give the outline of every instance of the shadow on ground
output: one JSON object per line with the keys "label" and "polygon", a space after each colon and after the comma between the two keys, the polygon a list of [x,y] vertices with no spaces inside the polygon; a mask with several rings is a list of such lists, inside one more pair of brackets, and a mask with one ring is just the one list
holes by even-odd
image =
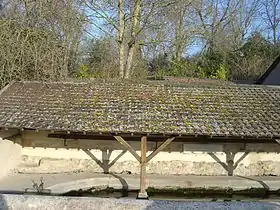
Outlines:
{"label": "shadow on ground", "polygon": [[119,180],[122,185],[122,189],[121,194],[122,192],[122,197],[128,197],[129,188],[128,186],[128,182],[127,184],[126,180],[119,176],[115,174],[111,173],[111,175]]}
{"label": "shadow on ground", "polygon": [[238,177],[252,181],[256,181],[257,182],[261,185],[262,185],[262,186],[265,190],[270,191],[270,189],[268,185],[263,181],[255,178],[242,176],[238,175],[237,177]]}

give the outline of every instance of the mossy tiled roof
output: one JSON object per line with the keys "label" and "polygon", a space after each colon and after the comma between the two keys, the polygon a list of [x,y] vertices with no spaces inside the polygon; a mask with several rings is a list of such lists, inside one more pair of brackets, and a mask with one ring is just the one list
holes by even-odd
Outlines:
{"label": "mossy tiled roof", "polygon": [[260,86],[243,86],[237,85],[219,86],[211,85],[207,86],[195,85],[169,84],[118,82],[96,82],[81,83],[77,82],[61,83],[15,82],[0,94],[0,127],[68,131],[78,131],[113,133],[134,133],[167,134],[196,135],[219,136],[279,137],[280,137],[280,89]]}
{"label": "mossy tiled roof", "polygon": [[231,82],[226,80],[216,79],[202,78],[184,77],[180,77],[166,76],[162,78],[164,79],[164,80],[169,82],[176,83],[196,84],[207,85],[227,85],[234,84]]}

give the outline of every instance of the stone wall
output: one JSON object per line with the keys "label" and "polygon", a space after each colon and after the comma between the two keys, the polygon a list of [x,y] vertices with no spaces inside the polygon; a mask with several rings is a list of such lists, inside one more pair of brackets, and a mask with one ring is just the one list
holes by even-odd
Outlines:
{"label": "stone wall", "polygon": [[[151,160],[147,166],[147,173],[174,174],[215,175],[226,175],[230,174],[247,176],[258,175],[280,175],[280,145],[276,144],[208,144],[181,143],[173,142],[164,151],[159,153],[155,158]],[[116,141],[67,140],[46,138],[47,133],[26,132],[24,136],[23,145],[28,147],[22,148],[22,159],[21,164],[16,171],[23,172],[50,173],[81,171],[98,172],[139,173],[139,164],[131,154],[127,151]],[[157,148],[161,142],[148,142],[148,155]],[[138,152],[140,156],[140,142],[129,142]]]}
{"label": "stone wall", "polygon": [[[155,158],[151,160],[147,166],[147,173],[172,174],[216,175],[227,175],[231,174],[244,176],[263,175],[280,175],[280,145],[275,144],[191,144],[172,142],[164,151],[159,153]],[[59,139],[47,138],[47,133],[39,132],[24,132],[23,138],[20,144],[24,146],[20,151],[21,155],[20,165],[15,168],[15,172],[28,173],[49,173],[72,172],[79,172],[83,171],[94,172],[139,173],[140,168],[139,164],[131,154],[127,151],[116,141],[71,140],[66,141]],[[162,142],[148,142],[148,155]],[[140,156],[140,142],[129,142],[138,152]]]}
{"label": "stone wall", "polygon": [[0,179],[5,176],[12,170],[18,166],[22,160],[21,151],[22,151],[22,147],[18,144],[16,144],[8,140],[4,140],[0,138]]}
{"label": "stone wall", "polygon": [[[91,152],[101,163],[88,157],[83,157],[87,154],[80,151],[58,149],[60,150],[46,149],[43,151],[37,148],[24,148],[22,152],[22,160],[20,165],[17,169],[18,172],[39,173],[79,172],[83,171],[92,172],[106,172],[129,173],[139,173],[139,164],[134,159],[134,157],[127,153],[120,158],[116,163],[110,165],[114,158],[110,158],[110,162],[102,160],[101,153],[103,152],[92,150]],[[225,169],[226,160],[225,154],[214,154],[222,161],[220,162],[213,159],[210,155],[206,154],[181,153],[175,152],[169,153],[167,152],[162,152],[150,162],[147,167],[147,173],[172,174],[183,174],[206,175],[227,175],[229,171]],[[259,153],[251,152],[237,166],[232,172],[236,175],[250,176],[257,175],[280,175],[280,155],[276,153]],[[114,151],[111,156],[114,157],[121,152],[119,151]],[[238,153],[235,161],[245,153]],[[73,157],[70,156],[72,152]]]}

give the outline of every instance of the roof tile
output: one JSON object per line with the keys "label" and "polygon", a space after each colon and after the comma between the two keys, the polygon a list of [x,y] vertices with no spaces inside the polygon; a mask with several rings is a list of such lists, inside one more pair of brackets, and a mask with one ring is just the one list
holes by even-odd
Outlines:
{"label": "roof tile", "polygon": [[280,89],[260,86],[228,85],[213,86],[178,84],[134,83],[126,82],[122,83],[114,82],[62,83],[15,82],[0,95],[0,127],[72,131],[105,132],[131,132],[157,134],[165,133],[170,134],[195,135],[222,136],[280,137]]}

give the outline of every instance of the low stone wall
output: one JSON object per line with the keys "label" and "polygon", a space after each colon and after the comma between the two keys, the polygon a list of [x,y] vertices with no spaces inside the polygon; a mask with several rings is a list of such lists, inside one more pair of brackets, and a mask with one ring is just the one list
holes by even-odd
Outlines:
{"label": "low stone wall", "polygon": [[[113,151],[108,159],[101,154],[105,151],[93,150],[87,151],[71,149],[59,149],[23,148],[21,164],[15,170],[22,173],[50,173],[73,172],[105,172],[128,173],[139,173],[140,168],[138,163],[131,154],[120,151]],[[170,174],[182,174],[205,175],[228,175],[229,172],[226,160],[226,154],[218,152],[214,153],[176,152],[160,152],[147,166],[147,173]],[[233,175],[250,176],[254,176],[273,175],[280,176],[280,154],[276,153],[260,153],[252,152],[247,154],[241,152],[236,154],[234,161],[242,160],[240,162],[233,166]],[[122,155],[115,163],[114,160],[120,155]],[[242,156],[245,158],[241,160]]]}
{"label": "low stone wall", "polygon": [[[65,141],[62,139],[48,138],[48,133],[39,131],[40,132],[24,131],[22,134],[23,138],[14,145],[20,144],[24,147],[17,146],[8,153],[9,149],[0,148],[5,152],[1,154],[3,157],[1,161],[14,160],[13,154],[20,158],[20,165],[14,164],[10,164],[9,168],[14,165],[14,172],[29,173],[50,173],[73,172],[81,172],[85,171],[92,172],[139,173],[140,168],[139,164],[129,152],[124,150],[124,147],[116,141],[88,140],[69,140]],[[273,175],[280,176],[280,144],[252,144],[236,143],[204,144],[192,143],[172,142],[165,150],[160,153],[147,164],[147,173],[170,174],[214,175],[229,175],[254,176]],[[149,154],[159,146],[162,142],[148,142],[147,149]],[[140,156],[140,142],[129,142]]]}

